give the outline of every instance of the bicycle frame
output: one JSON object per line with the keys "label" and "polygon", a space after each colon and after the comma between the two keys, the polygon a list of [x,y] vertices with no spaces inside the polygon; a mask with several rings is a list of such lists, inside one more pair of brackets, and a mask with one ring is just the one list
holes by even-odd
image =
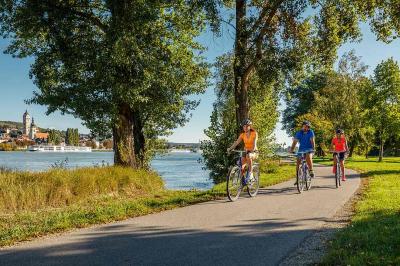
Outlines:
{"label": "bicycle frame", "polygon": [[335,164],[336,170],[335,177],[336,187],[340,186],[341,184],[341,180],[343,172],[342,173],[341,163],[338,152],[333,152],[334,159],[336,160],[336,166]]}
{"label": "bicycle frame", "polygon": [[[238,153],[239,154],[236,164],[239,168],[240,170],[240,174],[242,177],[242,167],[243,169],[242,159],[246,153],[246,151],[234,150],[233,151]],[[246,177],[247,177],[249,170],[248,168],[246,172]]]}
{"label": "bicycle frame", "polygon": [[303,172],[303,174],[306,174],[306,169],[307,171],[308,167],[306,160],[306,154],[308,153],[304,152],[298,152],[297,154],[301,155],[300,160],[301,160],[301,164]]}

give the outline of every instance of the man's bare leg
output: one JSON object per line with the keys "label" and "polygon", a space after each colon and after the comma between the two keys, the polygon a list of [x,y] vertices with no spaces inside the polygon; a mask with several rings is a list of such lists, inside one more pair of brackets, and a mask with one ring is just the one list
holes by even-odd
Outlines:
{"label": "man's bare leg", "polygon": [[313,168],[313,166],[312,153],[307,153],[306,156],[306,161],[309,168],[311,177],[314,177]]}

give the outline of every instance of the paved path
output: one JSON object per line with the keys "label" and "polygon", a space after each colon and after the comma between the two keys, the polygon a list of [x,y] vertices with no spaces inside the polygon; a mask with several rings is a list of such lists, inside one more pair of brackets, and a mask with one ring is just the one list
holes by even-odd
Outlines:
{"label": "paved path", "polygon": [[14,247],[0,250],[0,265],[172,265],[276,265],[296,248],[306,237],[311,235],[325,220],[331,217],[348,200],[358,187],[360,182],[359,175],[353,171],[348,171],[348,181],[339,189],[335,189],[331,168],[319,166],[315,169],[318,177],[313,180],[312,189],[301,194],[297,193],[292,181],[282,183],[262,190],[256,198],[248,198],[244,197],[233,203],[222,200],[204,203],[97,227],[84,229],[58,236],[33,241]]}

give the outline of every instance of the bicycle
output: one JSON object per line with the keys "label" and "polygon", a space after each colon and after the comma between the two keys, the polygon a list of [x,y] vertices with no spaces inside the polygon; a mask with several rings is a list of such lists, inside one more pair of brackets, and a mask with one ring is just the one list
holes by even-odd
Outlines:
{"label": "bicycle", "polygon": [[337,189],[340,185],[341,187],[341,180],[343,175],[342,170],[340,165],[340,161],[338,152],[334,151],[330,151],[332,152],[335,159],[336,159],[335,172],[335,181],[336,187]]}
{"label": "bicycle", "polygon": [[309,170],[309,168],[306,161],[306,154],[309,152],[299,152],[296,154],[301,156],[301,162],[298,167],[296,173],[297,171],[296,177],[297,181],[296,183],[298,192],[301,193],[305,190],[303,189],[309,190],[311,187],[311,176]]}
{"label": "bicycle", "polygon": [[236,201],[239,197],[241,192],[244,187],[247,187],[247,192],[250,197],[254,197],[257,195],[259,188],[259,175],[260,177],[259,164],[254,162],[253,163],[252,168],[253,178],[246,183],[246,178],[249,173],[247,168],[247,171],[242,171],[243,167],[241,158],[246,155],[246,151],[233,150],[233,152],[239,153],[237,160],[235,165],[230,167],[227,177],[226,188],[227,194],[230,201]]}

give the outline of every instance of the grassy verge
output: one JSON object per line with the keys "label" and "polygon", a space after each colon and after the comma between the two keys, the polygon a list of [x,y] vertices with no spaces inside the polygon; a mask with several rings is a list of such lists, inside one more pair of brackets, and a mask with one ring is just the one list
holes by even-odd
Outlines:
{"label": "grassy verge", "polygon": [[365,159],[361,158],[353,158],[346,161],[346,166],[359,171],[364,178],[368,178],[368,185],[360,201],[355,204],[355,213],[349,226],[337,234],[331,244],[328,253],[324,259],[323,264],[328,265],[400,265],[400,158],[386,158],[383,162],[379,163],[376,158]]}
{"label": "grassy verge", "polygon": [[74,170],[53,170],[39,173],[17,172],[0,169],[0,246],[10,245],[18,241],[28,240],[46,234],[65,231],[70,229],[84,227],[95,224],[110,222],[152,213],[164,210],[210,200],[223,195],[215,191],[171,191],[165,190],[161,179],[156,173],[116,167],[104,167],[102,168],[85,168]]}
{"label": "grassy verge", "polygon": [[[67,170],[57,169],[39,173],[10,171],[6,169],[0,169],[0,246],[12,245],[16,242],[27,240],[44,235],[92,225],[116,221],[210,200],[225,196],[225,183],[219,184],[209,191],[171,191],[164,189],[162,180],[156,173],[117,167],[100,167],[96,168],[84,168],[73,170]],[[295,169],[292,165],[283,164],[279,165],[273,162],[263,162],[261,166],[261,186],[264,187],[284,181],[293,177]]]}

